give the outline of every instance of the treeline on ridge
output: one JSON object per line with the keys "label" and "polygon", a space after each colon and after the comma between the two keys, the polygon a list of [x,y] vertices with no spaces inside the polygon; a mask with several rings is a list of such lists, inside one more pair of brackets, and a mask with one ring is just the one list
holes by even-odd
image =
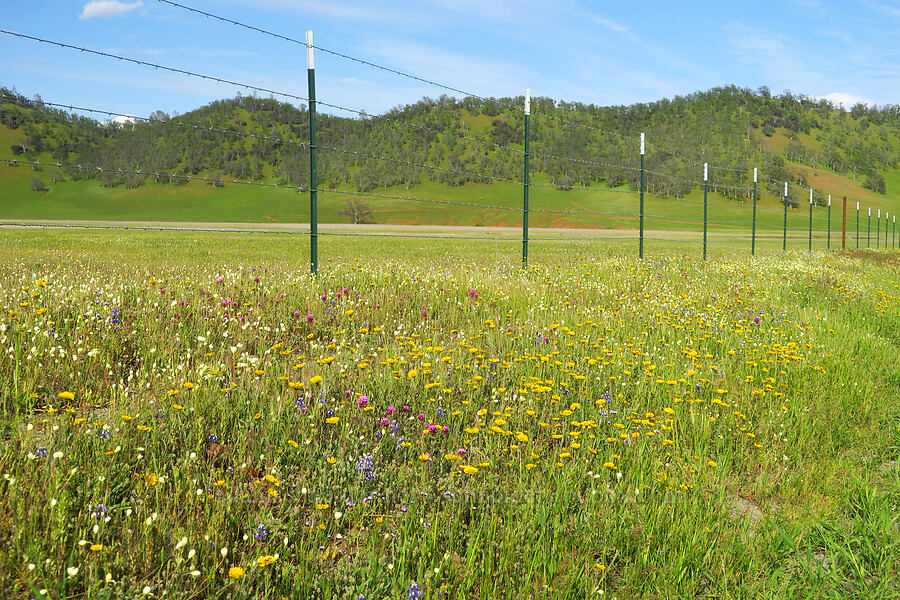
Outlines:
{"label": "treeline on ridge", "polygon": [[[701,179],[703,161],[716,166],[710,173],[710,188],[734,199],[747,198],[753,166],[760,167],[765,187],[778,196],[782,180],[807,185],[800,165],[827,169],[854,179],[876,192],[885,193],[884,171],[897,168],[900,143],[900,106],[868,107],[859,103],[849,111],[837,109],[828,101],[785,92],[775,97],[765,87],[756,91],[730,86],[650,103],[607,107],[534,97],[530,130],[533,173],[544,174],[556,188],[639,186],[638,134],[647,133],[647,191],[661,197],[682,197]],[[99,178],[103,185],[135,187],[148,183],[179,184],[185,175],[260,181],[299,186],[308,185],[308,108],[252,95],[217,101],[183,115],[171,116],[159,111],[136,123],[103,122],[50,107],[37,98],[29,99],[8,88],[0,88],[0,123],[20,133],[20,140],[9,149],[14,156],[29,159],[49,155],[56,162],[104,168],[100,170],[53,170],[51,180]],[[524,98],[457,99],[445,96],[395,108],[383,115],[354,118],[317,114],[319,188],[347,188],[362,192],[397,186],[413,187],[426,181],[455,186],[476,182],[523,179]],[[788,142],[781,153],[765,140],[782,135]],[[111,170],[150,172],[160,175],[119,174]]]}

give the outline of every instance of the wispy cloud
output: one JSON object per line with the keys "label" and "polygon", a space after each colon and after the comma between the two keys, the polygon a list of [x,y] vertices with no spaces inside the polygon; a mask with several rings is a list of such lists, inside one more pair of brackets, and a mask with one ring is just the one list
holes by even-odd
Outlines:
{"label": "wispy cloud", "polygon": [[862,3],[869,8],[877,12],[891,16],[896,18],[900,18],[900,3],[889,1],[886,3],[877,2],[873,0],[862,0]]}
{"label": "wispy cloud", "polygon": [[731,48],[738,61],[755,69],[762,79],[775,82],[796,84],[798,79],[802,79],[801,84],[819,77],[810,68],[805,59],[789,45],[787,36],[735,22],[726,25],[723,29],[727,43]]}
{"label": "wispy cloud", "polygon": [[256,8],[307,15],[313,14],[330,19],[349,21],[381,23],[407,23],[411,21],[409,12],[387,6],[376,8],[370,3],[333,2],[314,0],[253,0],[252,5]]}
{"label": "wispy cloud", "polygon": [[131,3],[127,3],[116,0],[93,0],[85,4],[78,18],[84,20],[99,18],[109,18],[122,16],[142,6],[143,2],[139,0]]}
{"label": "wispy cloud", "polygon": [[833,30],[827,29],[822,29],[817,32],[824,36],[841,41],[848,44],[852,44],[854,41],[853,36],[848,33],[844,31]]}
{"label": "wispy cloud", "polygon": [[602,15],[598,14],[591,14],[587,16],[596,23],[616,33],[624,33],[629,32],[629,28],[626,26]]}

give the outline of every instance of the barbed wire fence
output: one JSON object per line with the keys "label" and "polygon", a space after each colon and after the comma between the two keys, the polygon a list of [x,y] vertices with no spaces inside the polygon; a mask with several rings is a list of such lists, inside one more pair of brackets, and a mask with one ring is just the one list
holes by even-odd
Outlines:
{"label": "barbed wire fence", "polygon": [[[163,4],[305,48],[307,53],[308,94],[304,96],[248,83],[3,29],[0,34],[28,41],[221,84],[303,103],[307,106],[308,140],[258,134],[171,119],[165,121],[165,126],[292,146],[309,154],[309,177],[307,185],[283,184],[144,169],[126,169],[97,165],[0,157],[0,161],[8,167],[29,166],[35,169],[50,167],[87,174],[151,177],[158,182],[204,182],[219,186],[224,184],[288,190],[309,195],[309,229],[216,228],[0,222],[5,227],[245,233],[303,235],[309,237],[311,273],[318,271],[318,236],[509,241],[522,243],[522,267],[528,267],[529,241],[561,241],[559,237],[529,237],[529,213],[638,222],[627,237],[620,232],[576,237],[580,240],[637,240],[639,258],[644,258],[644,240],[701,243],[704,261],[708,256],[710,224],[718,228],[713,241],[748,241],[753,255],[758,241],[776,241],[771,224],[780,212],[782,250],[786,250],[790,231],[792,241],[807,233],[807,250],[813,250],[813,238],[825,236],[827,249],[832,247],[832,198],[819,191],[794,183],[792,188],[809,194],[807,227],[797,226],[799,203],[788,195],[792,184],[761,177],[754,167],[751,185],[709,181],[711,170],[735,175],[738,180],[751,179],[746,169],[710,164],[646,139],[645,133],[634,135],[601,128],[592,123],[539,111],[532,115],[557,127],[585,130],[592,135],[613,137],[639,147],[639,166],[531,151],[531,96],[527,88],[521,103],[516,99],[498,103],[503,110],[523,113],[522,148],[405,120],[402,110],[375,117],[365,111],[321,100],[316,98],[314,52],[318,51],[393,75],[481,101],[497,100],[349,54],[314,44],[311,30],[303,41],[169,0],[157,0]],[[415,203],[503,213],[521,213],[523,236],[436,234],[379,233],[318,231],[318,198],[318,194]],[[413,161],[336,145],[318,143],[316,121],[319,106],[350,114],[355,118],[389,122],[419,134],[437,136],[520,157],[523,178],[476,172],[423,161]],[[421,196],[346,190],[318,185],[318,155],[318,151],[468,178],[474,181],[511,184],[522,188],[522,206],[450,200]],[[599,169],[611,169],[637,176],[637,189],[621,189],[617,186],[565,185],[531,182],[531,158]],[[637,196],[636,213],[530,207],[529,191],[535,188],[560,189]],[[663,179],[703,189],[703,201],[676,196],[670,200],[703,207],[703,220],[648,214],[644,207],[649,184]],[[709,209],[723,203],[709,201],[709,190],[716,192],[730,191],[752,200],[752,220],[710,220]],[[896,248],[896,216],[886,213],[882,241],[881,210],[877,210],[874,244],[872,238],[872,208],[864,209],[866,248]],[[116,117],[133,122],[154,122],[153,118],[64,103],[28,100],[0,93],[0,101]],[[667,156],[702,171],[702,178],[694,179],[646,167],[647,146],[658,156]],[[702,240],[683,237],[690,229],[669,236],[647,235],[645,221],[702,227]],[[847,247],[847,198],[843,196],[841,215],[841,248]],[[758,186],[759,182],[785,186],[781,198]],[[854,240],[860,249],[860,205],[857,201]],[[773,198],[783,206],[781,210],[758,205],[761,197]],[[766,233],[757,232],[759,212],[768,214]],[[821,208],[817,224],[814,218],[815,208]]]}

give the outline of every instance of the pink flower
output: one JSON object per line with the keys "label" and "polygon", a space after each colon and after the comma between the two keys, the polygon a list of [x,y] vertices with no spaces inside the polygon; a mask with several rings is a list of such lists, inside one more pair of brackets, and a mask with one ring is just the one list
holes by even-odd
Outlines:
{"label": "pink flower", "polygon": [[389,415],[393,415],[396,411],[395,407],[391,406],[388,406],[386,410],[386,413]]}
{"label": "pink flower", "polygon": [[297,319],[301,316],[301,315],[300,311],[295,311],[294,314],[294,318]]}
{"label": "pink flower", "polygon": [[360,408],[364,408],[368,406],[369,402],[369,398],[365,395],[362,395],[358,398],[357,403]]}
{"label": "pink flower", "polygon": [[306,318],[308,323],[312,323],[314,319],[314,317],[312,314],[308,314]]}
{"label": "pink flower", "polygon": [[420,421],[424,421],[425,417],[423,413],[419,413],[416,418]]}
{"label": "pink flower", "polygon": [[380,419],[380,423],[382,427],[387,427],[390,423],[389,419],[385,417],[383,417]]}

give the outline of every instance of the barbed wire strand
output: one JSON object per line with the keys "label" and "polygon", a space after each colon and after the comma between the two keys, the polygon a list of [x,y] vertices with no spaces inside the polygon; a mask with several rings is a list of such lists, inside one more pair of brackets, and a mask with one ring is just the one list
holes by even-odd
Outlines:
{"label": "barbed wire strand", "polygon": [[[321,46],[313,44],[313,48],[331,55],[422,83],[484,101],[491,100],[499,100],[486,97],[406,72]],[[199,14],[208,18],[227,23],[284,41],[302,46],[308,47],[306,42],[301,40],[273,32],[269,30],[251,25],[229,18],[217,15],[169,0],[157,0],[161,3]],[[524,108],[516,104],[509,104],[507,107]]]}

